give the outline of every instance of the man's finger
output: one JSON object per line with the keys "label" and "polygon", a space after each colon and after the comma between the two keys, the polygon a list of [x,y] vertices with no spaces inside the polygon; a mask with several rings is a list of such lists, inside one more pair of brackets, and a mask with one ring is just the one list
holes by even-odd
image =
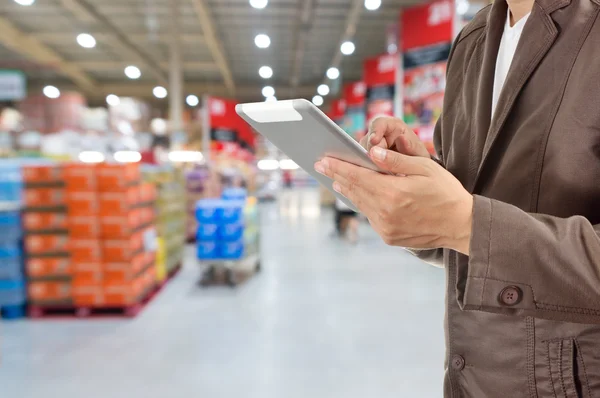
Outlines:
{"label": "man's finger", "polygon": [[381,168],[394,174],[410,176],[411,175],[427,176],[431,175],[433,168],[436,164],[429,158],[410,156],[376,147],[370,151],[371,159]]}
{"label": "man's finger", "polygon": [[392,145],[397,137],[403,133],[408,128],[404,122],[399,119],[391,117],[382,117],[384,116],[376,118],[371,122],[368,135],[369,137],[369,144],[372,146],[378,146],[385,137],[387,141],[388,147]]}

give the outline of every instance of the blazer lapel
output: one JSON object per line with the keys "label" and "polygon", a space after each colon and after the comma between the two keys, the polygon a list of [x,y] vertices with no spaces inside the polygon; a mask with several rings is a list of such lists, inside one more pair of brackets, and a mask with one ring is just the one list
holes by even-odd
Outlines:
{"label": "blazer lapel", "polygon": [[[558,30],[549,14],[548,9],[544,9],[537,1],[526,24],[508,75],[502,91],[484,144],[482,156],[478,171],[474,183],[474,189],[479,179],[489,154],[494,145],[503,126],[508,117],[517,97],[525,85],[527,81],[553,44],[558,36]],[[486,54],[487,59],[493,58],[495,65],[498,47],[495,54]],[[489,84],[493,84],[493,75]]]}

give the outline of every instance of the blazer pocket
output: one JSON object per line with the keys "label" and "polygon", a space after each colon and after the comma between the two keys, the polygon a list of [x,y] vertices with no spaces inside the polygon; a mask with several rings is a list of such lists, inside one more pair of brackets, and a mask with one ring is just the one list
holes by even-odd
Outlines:
{"label": "blazer pocket", "polygon": [[562,340],[547,341],[547,365],[550,388],[555,398],[590,398],[587,378],[584,369],[583,359],[576,339],[564,339]]}

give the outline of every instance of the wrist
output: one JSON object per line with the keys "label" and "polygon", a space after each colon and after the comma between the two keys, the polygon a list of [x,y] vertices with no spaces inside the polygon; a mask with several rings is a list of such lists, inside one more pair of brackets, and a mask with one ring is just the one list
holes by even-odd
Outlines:
{"label": "wrist", "polygon": [[451,223],[449,227],[449,234],[446,247],[468,256],[470,251],[470,243],[472,230],[473,208],[473,195],[467,194],[464,199],[460,201],[454,213],[455,217],[451,217]]}

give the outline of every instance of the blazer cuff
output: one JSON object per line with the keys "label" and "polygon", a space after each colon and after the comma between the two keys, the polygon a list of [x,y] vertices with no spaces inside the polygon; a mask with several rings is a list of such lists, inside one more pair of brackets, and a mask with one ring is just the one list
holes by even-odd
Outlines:
{"label": "blazer cuff", "polygon": [[[505,264],[501,259],[493,257],[492,245],[495,239],[503,239],[502,234],[511,233],[510,219],[494,213],[494,204],[493,200],[474,194],[472,231],[470,243],[470,251],[468,260],[459,265],[457,287],[458,299],[460,307],[465,310],[482,310],[486,309],[501,312],[512,312],[525,309],[535,309],[534,295],[531,286],[513,281],[493,279],[488,275],[497,275],[497,272],[492,272],[494,267],[520,267],[522,264]],[[461,270],[460,266],[468,268]],[[515,296],[517,301],[512,301]],[[464,276],[462,281],[460,275]]]}

